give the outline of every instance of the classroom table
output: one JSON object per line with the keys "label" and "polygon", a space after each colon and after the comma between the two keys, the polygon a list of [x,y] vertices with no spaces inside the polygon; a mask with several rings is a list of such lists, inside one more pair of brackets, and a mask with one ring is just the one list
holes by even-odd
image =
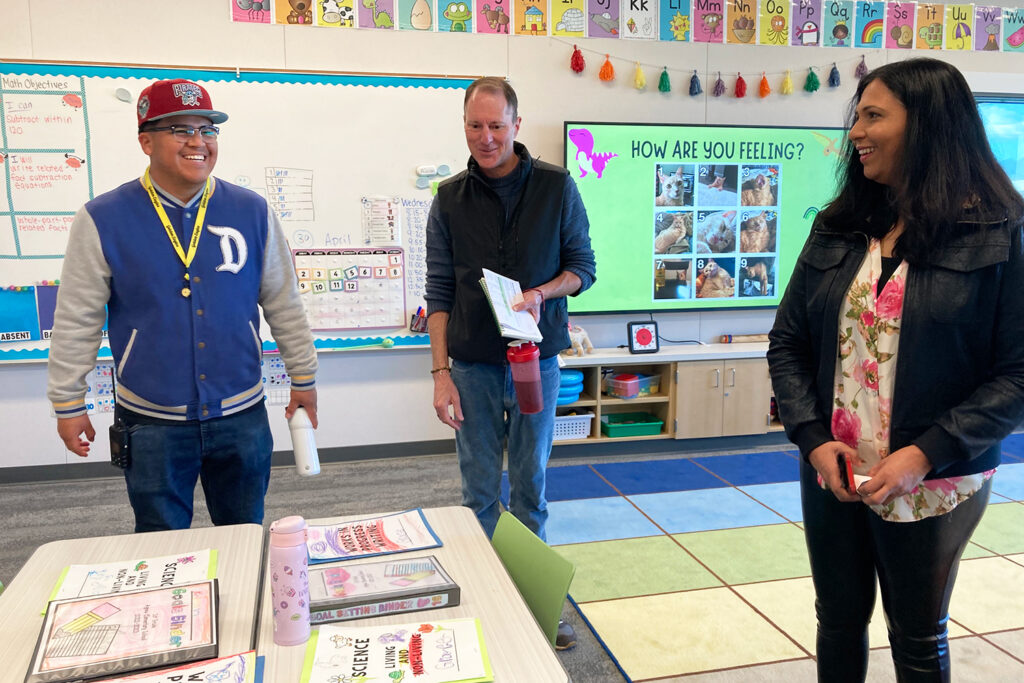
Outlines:
{"label": "classroom table", "polygon": [[43,621],[43,611],[63,569],[70,564],[97,564],[208,549],[218,550],[217,572],[219,600],[219,633],[220,655],[228,655],[248,651],[254,648],[256,622],[263,553],[263,527],[255,524],[236,525],[55,541],[38,547],[0,597],[0,683],[20,683],[24,681]]}
{"label": "classroom table", "polygon": [[[464,507],[424,508],[425,516],[442,543],[441,547],[403,553],[401,557],[435,556],[446,571],[461,588],[460,604],[454,607],[404,613],[336,623],[378,625],[418,622],[428,613],[433,620],[473,617],[480,619],[486,647],[496,682],[566,683],[569,679],[550,643],[544,635],[495,552],[472,511]],[[278,646],[273,643],[273,619],[269,577],[264,582],[257,653],[266,657],[264,679],[276,683],[299,683],[306,646]],[[311,524],[329,524],[371,517],[375,515],[354,515],[325,519],[307,520]],[[362,561],[373,561],[378,558],[345,562],[354,565]]]}

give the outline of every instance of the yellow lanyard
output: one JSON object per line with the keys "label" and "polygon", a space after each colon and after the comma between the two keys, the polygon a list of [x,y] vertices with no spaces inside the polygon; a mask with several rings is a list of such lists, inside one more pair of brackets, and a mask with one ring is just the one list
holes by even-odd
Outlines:
{"label": "yellow lanyard", "polygon": [[[195,255],[202,230],[211,190],[211,181],[207,178],[203,194],[201,198],[190,240],[187,254],[185,253],[173,227],[163,207],[160,199],[149,177],[149,168],[147,167],[143,177],[143,184],[156,212],[175,251],[187,270]],[[187,288],[182,290],[182,295],[187,297],[189,294]],[[189,275],[186,271],[184,279],[189,280]]]}

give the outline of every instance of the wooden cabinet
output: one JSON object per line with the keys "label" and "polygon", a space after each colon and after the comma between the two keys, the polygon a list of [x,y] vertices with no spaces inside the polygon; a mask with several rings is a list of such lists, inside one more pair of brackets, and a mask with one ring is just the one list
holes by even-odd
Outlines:
{"label": "wooden cabinet", "polygon": [[722,361],[699,361],[699,362],[676,363],[677,380],[676,387],[676,438],[697,438],[721,436],[723,424],[723,396],[724,392],[722,380],[724,365]]}
{"label": "wooden cabinet", "polygon": [[677,362],[675,438],[693,438],[758,434],[768,432],[771,387],[766,360],[758,357],[720,361]]}
{"label": "wooden cabinet", "polygon": [[[557,408],[558,416],[571,411],[594,413],[589,435],[585,438],[559,439],[556,444],[642,439],[691,438],[762,434],[769,432],[771,386],[765,354],[768,344],[715,344],[675,349],[648,355],[633,355],[621,349],[598,349],[594,354],[581,357],[565,357],[566,367],[583,371],[584,380],[583,392],[577,402]],[[646,412],[665,422],[657,435],[609,437],[602,435],[600,425],[602,416],[627,412]],[[602,375],[614,375],[620,373],[656,375],[660,378],[660,389],[652,395],[629,399],[616,398],[602,393]]]}

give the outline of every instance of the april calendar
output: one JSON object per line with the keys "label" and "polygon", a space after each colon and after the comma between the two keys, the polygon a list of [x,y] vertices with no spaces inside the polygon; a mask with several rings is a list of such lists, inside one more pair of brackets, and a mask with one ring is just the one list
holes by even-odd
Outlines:
{"label": "april calendar", "polygon": [[394,247],[329,250],[293,250],[300,292],[311,328],[315,330],[338,330],[364,328],[384,328],[405,327],[405,265],[403,248]]}

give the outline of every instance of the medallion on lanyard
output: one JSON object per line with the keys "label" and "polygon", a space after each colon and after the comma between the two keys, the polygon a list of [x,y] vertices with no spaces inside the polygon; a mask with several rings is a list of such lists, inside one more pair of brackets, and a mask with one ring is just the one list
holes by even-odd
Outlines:
{"label": "medallion on lanyard", "polygon": [[[195,255],[202,230],[211,190],[210,178],[207,178],[189,243],[188,254],[183,250],[181,244],[152,183],[149,176],[148,167],[143,177],[143,184],[165,231],[176,253],[185,266],[186,270],[184,277],[187,283],[190,277],[187,271]],[[191,289],[186,286],[180,290],[181,297],[188,298],[191,294]]]}

